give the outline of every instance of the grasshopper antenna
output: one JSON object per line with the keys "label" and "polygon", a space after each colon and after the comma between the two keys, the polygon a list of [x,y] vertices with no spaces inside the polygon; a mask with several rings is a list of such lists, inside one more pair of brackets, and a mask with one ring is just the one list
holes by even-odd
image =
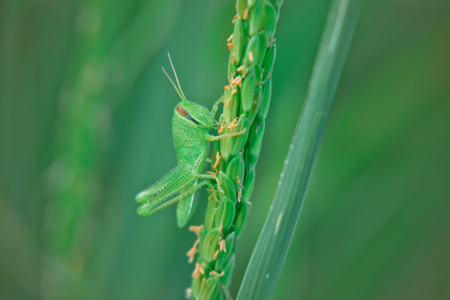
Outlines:
{"label": "grasshopper antenna", "polygon": [[178,77],[176,72],[172,61],[169,53],[168,52],[168,57],[177,83],[177,86],[175,83],[172,79],[168,74],[164,68],[163,66],[162,69],[165,74],[173,86],[179,96],[183,101],[187,99],[186,98],[181,88],[181,86],[179,82]]}

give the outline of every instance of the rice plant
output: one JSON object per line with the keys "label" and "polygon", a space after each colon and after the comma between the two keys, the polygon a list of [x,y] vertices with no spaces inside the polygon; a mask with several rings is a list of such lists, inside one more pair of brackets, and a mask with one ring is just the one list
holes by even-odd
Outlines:
{"label": "rice plant", "polygon": [[[242,299],[396,299],[448,299],[450,292],[448,277],[450,242],[445,228],[449,228],[449,116],[448,35],[450,2],[445,0],[415,1],[365,1],[343,66],[359,1],[306,0],[281,2],[275,1],[100,1],[94,0],[30,1],[0,0],[0,299],[183,299],[188,286],[193,298],[230,297]],[[221,178],[209,180],[217,200],[205,189],[197,190],[198,201],[185,228],[179,229],[174,205],[145,218],[136,214],[135,194],[177,164],[171,123],[179,99],[161,69],[169,71],[168,51],[172,57],[183,91],[189,100],[209,109],[219,98],[216,120],[221,122],[208,134],[246,133],[211,143],[203,174]],[[272,51],[277,60],[267,69]],[[253,37],[262,35],[263,27],[264,43]]]}

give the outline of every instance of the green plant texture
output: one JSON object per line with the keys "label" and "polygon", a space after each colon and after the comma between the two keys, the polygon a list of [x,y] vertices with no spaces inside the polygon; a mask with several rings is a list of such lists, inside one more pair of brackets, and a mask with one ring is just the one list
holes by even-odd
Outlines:
{"label": "green plant texture", "polygon": [[275,196],[257,242],[238,295],[238,299],[271,299],[273,294],[285,260],[300,213],[311,173],[319,151],[319,147],[323,138],[326,124],[342,70],[353,35],[363,0],[348,1],[344,0],[337,0],[332,3],[320,44],[304,106],[298,122],[280,178]]}
{"label": "green plant texture", "polygon": [[[177,226],[175,208],[171,206],[147,218],[137,216],[133,196],[176,165],[171,126],[173,110],[179,100],[161,70],[168,65],[167,52],[171,53],[184,91],[190,100],[208,108],[223,95],[229,70],[227,39],[235,25],[230,23],[236,14],[235,1],[129,1],[63,0],[59,1],[3,0],[0,4],[0,299],[183,299],[195,265],[187,263],[186,251],[192,247],[195,235]],[[380,0],[364,2],[331,108],[321,148],[305,194],[298,223],[272,299],[347,300],[447,299],[450,295],[449,225],[450,195],[449,85],[449,0],[397,1]],[[257,239],[270,208],[304,101],[332,1],[328,0],[284,1],[276,30],[276,60],[272,74],[272,98],[269,112],[264,120],[264,136],[256,168],[250,217],[236,242],[235,263],[229,295],[237,295]],[[209,195],[203,189],[190,224],[204,224]],[[230,156],[224,163],[218,170],[227,173]]]}
{"label": "green plant texture", "polygon": [[228,65],[228,83],[224,88],[224,94],[221,98],[223,103],[223,111],[216,126],[219,134],[229,135],[238,132],[246,132],[238,136],[223,139],[214,143],[212,147],[212,175],[217,176],[219,185],[215,190],[223,189],[219,192],[220,200],[211,192],[208,202],[204,223],[199,226],[191,226],[191,230],[197,234],[198,238],[193,247],[188,253],[191,262],[198,251],[193,278],[192,287],[188,289],[191,299],[226,299],[231,297],[228,289],[235,266],[236,241],[248,219],[255,180],[255,168],[261,150],[266,118],[269,108],[272,89],[272,74],[276,51],[274,35],[282,1],[269,1],[261,0],[251,1],[237,0],[236,5],[236,14],[232,21],[234,28],[232,35],[227,39],[227,46],[230,51]]}

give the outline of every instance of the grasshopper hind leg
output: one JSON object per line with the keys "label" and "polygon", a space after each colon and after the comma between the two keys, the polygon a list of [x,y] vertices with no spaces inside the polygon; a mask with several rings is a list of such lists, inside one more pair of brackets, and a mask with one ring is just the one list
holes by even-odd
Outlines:
{"label": "grasshopper hind leg", "polygon": [[135,197],[136,202],[140,203],[144,203],[151,197],[155,195],[161,191],[171,182],[177,177],[181,174],[180,173],[178,167],[176,167],[173,169],[154,184],[150,186],[143,191],[136,195],[136,199]]}
{"label": "grasshopper hind leg", "polygon": [[195,207],[197,195],[198,195],[197,191],[196,190],[191,194],[186,196],[178,201],[177,209],[176,213],[177,217],[177,223],[180,228],[185,226],[186,224],[192,216]]}
{"label": "grasshopper hind leg", "polygon": [[197,180],[193,188],[193,192],[180,199],[177,206],[177,223],[180,228],[185,226],[192,216],[193,212],[195,208],[196,201],[198,194],[197,192],[199,188],[205,185],[209,187],[214,198],[217,199],[216,196],[217,192],[214,186],[207,180],[203,180],[199,182]]}
{"label": "grasshopper hind leg", "polygon": [[214,188],[208,180],[197,181],[199,180],[182,180],[189,174],[185,174],[180,178],[176,178],[179,180],[174,180],[171,182],[157,194],[149,199],[138,207],[137,211],[140,215],[147,216],[152,214],[178,201],[182,201],[177,210],[177,217],[179,217],[178,223],[180,227],[186,224],[192,214],[194,206],[195,195],[192,195],[201,187],[206,185],[212,188]]}

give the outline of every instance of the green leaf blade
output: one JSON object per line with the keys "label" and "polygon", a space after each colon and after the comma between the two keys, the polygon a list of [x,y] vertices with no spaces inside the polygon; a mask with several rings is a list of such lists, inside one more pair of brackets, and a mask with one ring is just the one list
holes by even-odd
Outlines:
{"label": "green leaf blade", "polygon": [[311,79],[305,105],[298,122],[285,164],[274,199],[244,277],[237,299],[271,299],[285,260],[300,213],[303,200],[307,189],[308,183],[322,140],[329,112],[353,34],[363,0],[337,0],[331,5],[327,23],[324,30],[321,43]]}

